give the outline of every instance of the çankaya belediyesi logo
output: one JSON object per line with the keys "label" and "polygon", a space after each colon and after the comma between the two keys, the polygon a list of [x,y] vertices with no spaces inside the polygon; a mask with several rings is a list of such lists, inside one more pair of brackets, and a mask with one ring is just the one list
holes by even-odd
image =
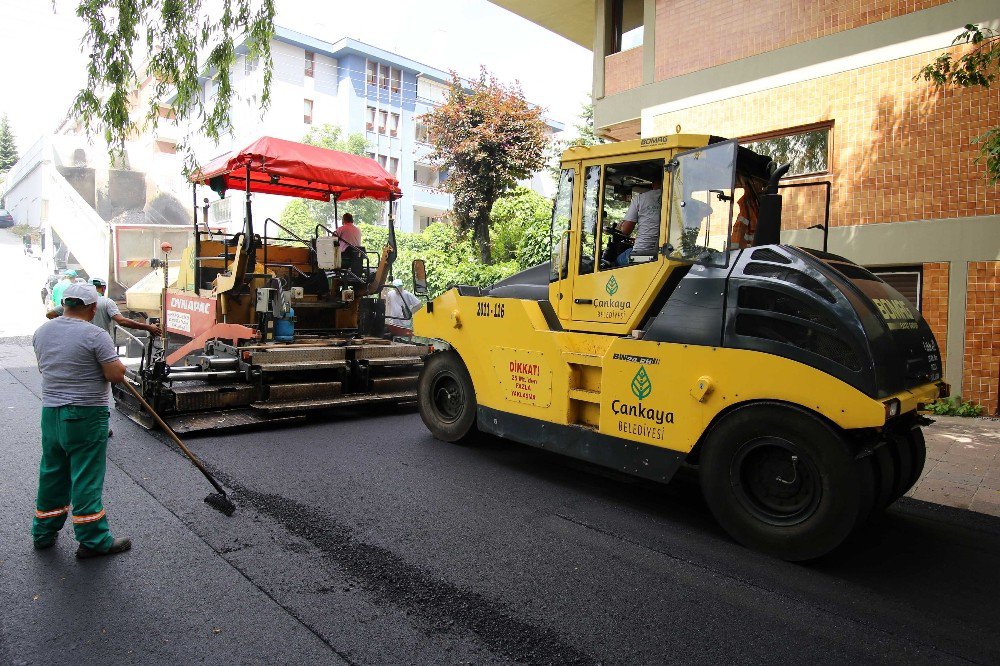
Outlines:
{"label": "\u00e7ankaya belediyesi logo", "polygon": [[619,286],[614,275],[612,275],[607,282],[605,286],[605,289],[609,296],[613,296],[619,290]]}
{"label": "\u00e7ankaya belediyesi logo", "polygon": [[[645,367],[640,367],[631,381],[631,392],[639,400],[638,404],[630,404],[617,399],[612,401],[611,409],[614,414],[621,416],[629,416],[660,425],[674,423],[674,413],[645,406],[641,401],[651,396],[653,388],[651,379],[646,371]],[[657,438],[662,438],[662,431],[657,431],[661,433]]]}
{"label": "\u00e7ankaya belediyesi logo", "polygon": [[614,275],[612,275],[605,284],[605,290],[610,297],[608,300],[598,298],[593,301],[593,306],[598,309],[598,316],[616,319],[623,319],[626,315],[626,311],[631,308],[631,301],[616,300],[612,297],[618,292],[620,287]]}
{"label": "\u00e7ankaya belediyesi logo", "polygon": [[633,378],[631,384],[631,388],[632,392],[639,400],[643,400],[651,395],[652,389],[652,383],[644,367],[640,367],[636,374]]}

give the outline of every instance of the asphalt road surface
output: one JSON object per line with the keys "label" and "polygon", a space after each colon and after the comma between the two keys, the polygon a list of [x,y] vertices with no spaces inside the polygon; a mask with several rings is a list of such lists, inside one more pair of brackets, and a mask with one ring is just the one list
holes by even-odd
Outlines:
{"label": "asphalt road surface", "polygon": [[0,431],[1,502],[9,525],[0,531],[0,564],[7,596],[0,608],[0,662],[7,663],[395,663],[574,663],[769,662],[997,663],[1000,659],[999,575],[1000,519],[905,499],[850,546],[812,565],[786,564],[735,545],[716,525],[693,484],[681,478],[665,488],[624,480],[537,450],[488,438],[468,448],[436,442],[411,410],[371,412],[271,431],[192,438],[189,443],[231,487],[239,511],[229,519],[201,502],[211,488],[165,439],[114,415],[106,500],[113,530],[134,537],[134,551],[108,560],[76,562],[68,529],[54,551],[32,552],[27,538],[37,461],[38,378],[24,339],[0,341],[0,388],[5,396]]}

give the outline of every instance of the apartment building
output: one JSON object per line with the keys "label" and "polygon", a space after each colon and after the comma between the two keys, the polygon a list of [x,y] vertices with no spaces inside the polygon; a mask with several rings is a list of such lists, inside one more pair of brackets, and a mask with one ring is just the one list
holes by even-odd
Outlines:
{"label": "apartment building", "polygon": [[[311,128],[329,124],[340,126],[345,135],[361,133],[368,143],[368,155],[398,178],[404,194],[398,205],[396,224],[402,231],[421,231],[451,209],[452,197],[440,188],[446,177],[431,164],[427,130],[418,119],[443,101],[452,78],[449,73],[347,37],[333,43],[277,26],[271,45],[273,72],[270,107],[263,117],[252,96],[262,85],[263,68],[242,49],[233,76],[233,86],[244,101],[234,104],[231,115],[235,133],[217,145],[204,138],[194,144],[198,156],[207,159],[243,146],[262,134],[300,141]],[[210,103],[215,95],[215,82],[208,77],[204,84],[205,100]],[[562,131],[562,123],[548,120],[549,132]],[[261,200],[263,208],[275,208],[279,202]],[[542,179],[534,179],[531,184],[538,187]]]}
{"label": "apartment building", "polygon": [[[992,0],[858,0],[704,2],[697,0],[493,0],[497,4],[594,51],[593,92],[595,126],[605,137],[622,140],[684,132],[736,137],[793,164],[789,183],[830,183],[829,248],[883,274],[920,308],[936,334],[945,359],[945,376],[961,396],[997,413],[1000,370],[1000,204],[997,187],[989,185],[973,139],[1000,122],[1000,85],[992,89],[938,90],[913,78],[922,67],[944,52],[962,53],[950,43],[968,22],[1000,27],[1000,5]],[[787,189],[784,242],[817,248],[822,240],[822,222],[826,186]]]}

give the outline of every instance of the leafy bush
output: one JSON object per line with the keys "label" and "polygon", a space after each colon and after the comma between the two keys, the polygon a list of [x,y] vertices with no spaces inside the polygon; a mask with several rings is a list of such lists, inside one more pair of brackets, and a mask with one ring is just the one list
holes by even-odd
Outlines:
{"label": "leafy bush", "polygon": [[[455,228],[446,223],[433,223],[421,233],[396,232],[398,257],[394,265],[394,276],[402,280],[406,288],[412,291],[412,261],[418,258],[423,259],[427,267],[428,290],[432,299],[455,284],[488,286],[516,272],[519,267],[514,260],[485,265],[480,262],[478,251],[471,238],[471,234],[461,238]],[[361,223],[362,239],[367,250],[378,252],[387,244],[388,228]]]}
{"label": "leafy bush", "polygon": [[[484,265],[471,234],[461,234],[448,222],[433,223],[420,233],[397,232],[397,256],[394,266],[394,276],[402,280],[406,288],[412,291],[412,260],[419,258],[426,262],[429,296],[435,297],[453,285],[460,284],[486,287],[517,272],[548,260],[551,201],[526,188],[519,187],[510,196],[499,199],[492,208],[491,217],[493,222],[492,245],[493,265]],[[312,238],[317,221],[314,210],[304,200],[292,200],[281,214],[280,223],[304,238]],[[361,222],[360,228],[364,245],[368,251],[380,253],[387,243],[388,228]]]}
{"label": "leafy bush", "polygon": [[982,406],[969,402],[965,402],[958,396],[951,396],[951,397],[937,401],[926,406],[927,410],[937,415],[968,417],[977,417],[982,415],[985,410]]}
{"label": "leafy bush", "polygon": [[516,260],[520,271],[548,260],[550,247],[549,239],[552,202],[539,194],[525,187],[518,187],[509,195],[498,199],[493,206],[491,213],[492,227],[491,235],[492,245],[492,256],[495,261],[502,262]]}

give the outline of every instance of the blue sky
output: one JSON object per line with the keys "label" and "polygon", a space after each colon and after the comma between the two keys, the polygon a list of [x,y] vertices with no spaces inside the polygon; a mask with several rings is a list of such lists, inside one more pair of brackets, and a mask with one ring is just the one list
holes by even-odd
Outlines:
{"label": "blue sky", "polygon": [[[378,2],[349,2],[342,0],[277,0],[278,24],[331,41],[347,35],[441,69],[455,69],[462,75],[475,75],[481,63],[506,82],[519,81],[528,100],[547,108],[548,116],[572,126],[581,105],[589,100],[592,67],[591,52],[483,0],[382,0]],[[0,0],[0,25],[4,26],[4,56],[0,62],[0,112],[9,115],[20,151],[25,151],[39,135],[52,131],[65,114],[77,90],[85,83],[85,56],[81,53],[82,21],[75,16],[75,0],[55,0],[56,13],[51,0]]]}

